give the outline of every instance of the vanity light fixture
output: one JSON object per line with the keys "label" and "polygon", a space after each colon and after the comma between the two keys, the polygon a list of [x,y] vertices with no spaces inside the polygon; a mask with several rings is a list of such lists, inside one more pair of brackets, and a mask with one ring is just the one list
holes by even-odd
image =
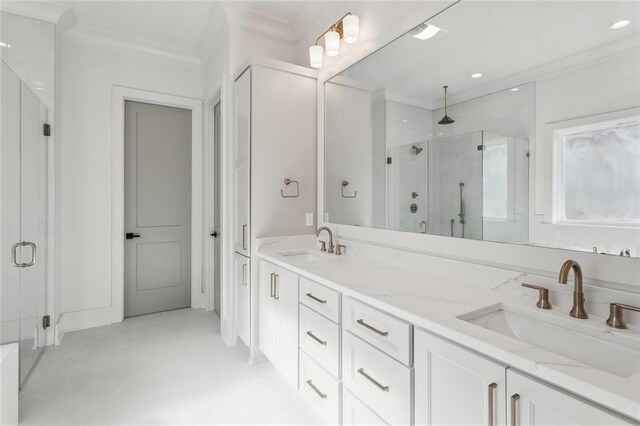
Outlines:
{"label": "vanity light fixture", "polygon": [[482,74],[480,73],[475,73],[471,75],[470,74],[470,78],[474,79],[481,78],[482,76]]}
{"label": "vanity light fixture", "polygon": [[610,29],[615,30],[621,29],[629,25],[631,21],[627,20],[620,20],[610,25]]}
{"label": "vanity light fixture", "polygon": [[438,123],[438,124],[442,125],[446,125],[454,123],[455,121],[448,116],[447,94],[447,92],[448,86],[444,85],[446,86],[443,86],[444,90],[445,115],[444,116]]}
{"label": "vanity light fixture", "polygon": [[[333,24],[317,38],[315,44],[309,48],[310,64],[312,68],[320,68],[323,64],[323,57],[326,49],[326,55],[330,57],[338,56],[340,49],[340,39],[343,39],[346,44],[354,43],[358,40],[359,26],[359,18],[349,12]],[[324,38],[324,48],[318,44],[323,36]]]}
{"label": "vanity light fixture", "polygon": [[427,40],[433,37],[441,31],[441,28],[431,24],[425,22],[419,25],[413,29],[410,33],[414,38],[421,40]]}

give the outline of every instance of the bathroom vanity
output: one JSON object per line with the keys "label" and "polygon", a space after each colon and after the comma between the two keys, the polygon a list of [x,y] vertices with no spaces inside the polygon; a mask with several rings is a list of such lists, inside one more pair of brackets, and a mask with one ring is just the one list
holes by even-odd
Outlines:
{"label": "bathroom vanity", "polygon": [[[484,277],[496,272],[458,262],[456,266],[477,277],[482,284],[474,285],[435,274],[427,255],[414,270],[389,261],[402,254],[394,250],[347,243],[347,255],[321,253],[309,239],[298,247],[285,239],[260,241],[260,349],[330,424],[467,424],[506,425],[591,424],[637,424],[640,420],[640,331],[633,325],[626,330],[613,330],[598,312],[583,320],[569,317],[569,294],[554,293],[552,310],[536,308],[537,294],[522,288],[522,275],[505,270],[506,283],[486,284]],[[529,276],[525,280],[541,280]]]}

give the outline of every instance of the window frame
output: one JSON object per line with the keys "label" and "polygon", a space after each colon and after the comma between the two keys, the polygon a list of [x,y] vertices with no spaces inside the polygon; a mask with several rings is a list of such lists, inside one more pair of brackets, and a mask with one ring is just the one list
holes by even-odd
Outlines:
{"label": "window frame", "polygon": [[565,195],[564,150],[565,146],[564,141],[565,137],[569,135],[613,128],[640,122],[640,109],[634,107],[633,109],[606,114],[596,115],[579,119],[557,123],[552,130],[553,152],[552,171],[553,175],[552,184],[553,199],[552,204],[552,223],[559,225],[574,225],[608,227],[626,227],[635,228],[640,227],[640,221],[626,222],[616,222],[596,220],[584,220],[566,219],[565,214]]}

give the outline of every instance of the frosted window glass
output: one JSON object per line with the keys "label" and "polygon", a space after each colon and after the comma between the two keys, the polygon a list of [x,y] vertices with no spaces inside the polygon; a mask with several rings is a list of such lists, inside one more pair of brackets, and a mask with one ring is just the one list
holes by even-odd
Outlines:
{"label": "frosted window glass", "polygon": [[508,144],[501,144],[499,145],[491,145],[485,146],[483,156],[483,217],[488,218],[507,219],[508,191],[507,175],[508,153]]}
{"label": "frosted window glass", "polygon": [[631,124],[566,135],[563,140],[564,192],[564,218],[568,220],[619,223],[640,222],[640,123]]}

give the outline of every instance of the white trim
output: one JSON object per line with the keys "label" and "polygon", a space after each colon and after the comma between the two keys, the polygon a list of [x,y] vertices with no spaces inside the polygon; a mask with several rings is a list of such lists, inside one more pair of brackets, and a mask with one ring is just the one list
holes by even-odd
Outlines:
{"label": "white trim", "polygon": [[[110,312],[111,322],[120,322],[124,317],[124,172],[124,106],[126,100],[150,103],[188,109],[192,111],[192,178],[191,247],[191,307],[195,309],[204,307],[204,299],[201,289],[202,276],[203,230],[203,133],[202,100],[130,88],[114,85],[112,89],[112,278],[112,292]],[[66,317],[64,330],[69,331]]]}

